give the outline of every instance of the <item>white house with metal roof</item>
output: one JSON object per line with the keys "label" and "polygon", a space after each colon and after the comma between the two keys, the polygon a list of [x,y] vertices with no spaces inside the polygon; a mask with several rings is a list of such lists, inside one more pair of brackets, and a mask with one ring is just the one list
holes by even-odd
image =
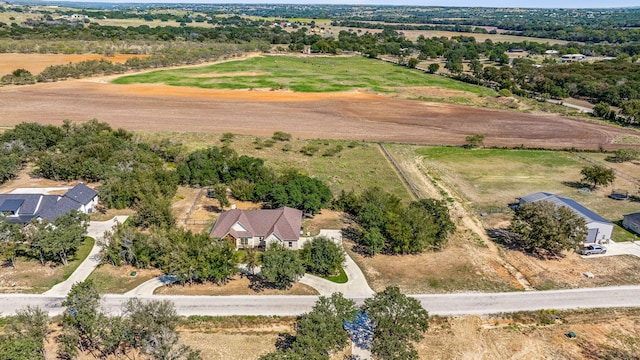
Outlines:
{"label": "white house with metal roof", "polygon": [[98,193],[94,190],[82,183],[80,183],[71,188],[63,195],[55,195],[32,193],[20,193],[0,194],[0,215],[4,216],[8,222],[17,223],[29,223],[33,218],[46,219],[52,222],[58,217],[76,209],[83,213],[90,213],[94,211],[98,203]]}
{"label": "white house with metal roof", "polygon": [[558,206],[565,206],[572,210],[578,215],[584,218],[588,231],[585,243],[608,243],[611,239],[613,231],[614,225],[610,222],[572,199],[561,197],[557,195],[544,192],[537,192],[520,198],[519,204],[522,205],[526,203],[534,203],[542,201],[548,201]]}

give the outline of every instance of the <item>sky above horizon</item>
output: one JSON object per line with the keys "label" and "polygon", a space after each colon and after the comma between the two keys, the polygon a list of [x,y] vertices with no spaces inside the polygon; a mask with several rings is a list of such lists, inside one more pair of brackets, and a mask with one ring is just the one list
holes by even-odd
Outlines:
{"label": "sky above horizon", "polygon": [[608,8],[633,7],[640,7],[640,0],[618,0],[614,1],[592,0],[565,0],[561,1],[555,0],[313,0],[309,1],[297,0],[182,0],[88,0],[85,2],[107,2],[130,3],[200,3],[221,4],[225,3],[244,4],[342,4],[365,5],[399,5],[422,6],[446,6],[469,7],[486,7],[531,8]]}

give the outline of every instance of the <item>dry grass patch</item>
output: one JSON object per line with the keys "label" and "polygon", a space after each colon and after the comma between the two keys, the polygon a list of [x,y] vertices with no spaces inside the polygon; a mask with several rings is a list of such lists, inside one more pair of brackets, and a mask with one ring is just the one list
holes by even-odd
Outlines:
{"label": "dry grass patch", "polygon": [[61,282],[68,278],[88,255],[94,244],[94,240],[87,237],[85,241],[78,249],[77,253],[74,257],[70,257],[69,262],[66,266],[49,263],[43,266],[38,260],[30,259],[18,258],[15,269],[4,264],[0,268],[0,293],[41,293],[46,291],[56,284]]}
{"label": "dry grass patch", "polygon": [[[162,275],[161,271],[157,269],[139,269],[131,266],[125,265],[117,267],[109,264],[104,264],[94,270],[89,277],[94,282],[100,294],[123,294],[135,288],[146,281],[156,277]],[[131,276],[132,272],[136,272],[136,276]]]}
{"label": "dry grass patch", "polygon": [[[610,256],[585,259],[574,253],[566,253],[564,258],[557,260],[543,260],[516,250],[504,250],[505,258],[524,275],[534,288],[541,290],[625,285],[635,285],[640,284],[640,279],[637,275],[640,271],[640,258],[630,255]],[[585,271],[593,273],[596,277],[589,279],[584,276]]]}
{"label": "dry grass patch", "polygon": [[[633,309],[606,309],[551,312],[547,314],[535,313],[526,313],[508,314],[504,316],[484,317],[471,316],[467,317],[432,318],[431,326],[423,340],[417,345],[420,359],[493,359],[497,360],[520,359],[591,359],[614,358],[635,358],[640,347],[637,340],[640,336],[640,310]],[[577,338],[571,340],[564,335],[571,331],[577,333]],[[620,351],[619,356],[606,357],[616,351]],[[629,344],[628,339],[635,339],[635,344]],[[618,357],[625,353],[633,357]]]}
{"label": "dry grass patch", "polygon": [[342,218],[343,213],[327,209],[322,209],[320,213],[316,214],[312,217],[309,217],[304,220],[302,225],[304,229],[305,235],[310,234],[307,236],[314,236],[318,235],[321,229],[341,229],[346,225]]}
{"label": "dry grass patch", "polygon": [[256,291],[250,287],[251,283],[247,277],[243,276],[236,276],[230,280],[227,284],[221,285],[212,284],[212,283],[188,285],[181,286],[181,285],[166,286],[156,289],[153,294],[162,295],[318,295],[319,293],[314,289],[304,284],[298,283],[294,283],[292,287],[286,290],[270,289],[267,288],[260,291]]}
{"label": "dry grass patch", "polygon": [[501,291],[514,291],[520,289],[519,285],[500,264],[486,245],[468,230],[459,229],[451,238],[449,243],[444,250],[437,252],[427,252],[415,255],[384,255],[380,254],[373,257],[365,257],[352,251],[353,243],[345,241],[345,249],[363,271],[371,288],[375,291],[381,291],[388,286],[393,285],[398,286],[405,293],[413,294],[422,293],[438,293],[468,291],[496,292]]}

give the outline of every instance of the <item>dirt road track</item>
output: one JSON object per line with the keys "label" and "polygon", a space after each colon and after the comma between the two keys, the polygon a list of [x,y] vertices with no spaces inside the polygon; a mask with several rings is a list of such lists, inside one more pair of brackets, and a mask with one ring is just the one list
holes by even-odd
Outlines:
{"label": "dirt road track", "polygon": [[569,148],[617,147],[612,142],[621,135],[640,135],[638,132],[549,115],[540,115],[465,106],[398,99],[363,93],[306,94],[287,92],[259,91],[226,91],[173,87],[162,85],[116,85],[94,81],[81,80],[25,86],[0,88],[0,125],[13,125],[25,121],[59,124],[65,119],[84,121],[94,118],[108,122],[114,127],[151,131],[233,132],[243,134],[270,135],[275,131],[285,131],[302,138],[335,138],[357,140],[435,144],[462,144],[466,135],[479,133],[485,135],[485,145]]}

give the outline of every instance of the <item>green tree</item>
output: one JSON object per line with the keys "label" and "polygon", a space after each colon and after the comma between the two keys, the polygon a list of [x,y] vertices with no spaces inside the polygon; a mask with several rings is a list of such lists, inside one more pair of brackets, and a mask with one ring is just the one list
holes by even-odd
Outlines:
{"label": "green tree", "polygon": [[283,289],[289,288],[294,281],[305,274],[304,266],[302,262],[295,252],[284,248],[284,246],[277,243],[272,243],[267,250],[261,254],[261,260],[262,264],[260,276],[275,286],[276,288]]}
{"label": "green tree", "polygon": [[368,250],[368,254],[372,256],[379,253],[384,249],[385,243],[385,239],[379,228],[375,226],[366,231],[362,240],[362,245],[366,246]]}
{"label": "green tree", "polygon": [[439,71],[440,65],[436,63],[432,63],[428,65],[428,69],[427,67],[429,73],[433,74]]}
{"label": "green tree", "polygon": [[305,266],[307,271],[316,274],[323,276],[336,275],[342,266],[345,260],[345,254],[341,247],[332,240],[323,236],[319,236],[306,243],[300,251],[299,249],[299,256]]}
{"label": "green tree", "polygon": [[4,359],[21,360],[45,359],[45,348],[44,344],[50,332],[49,327],[49,318],[47,313],[40,308],[27,306],[26,308],[18,310],[15,316],[11,317],[7,328],[4,334],[0,336],[0,358]]}
{"label": "green tree", "polygon": [[302,315],[296,324],[296,338],[290,350],[305,359],[314,358],[314,354],[320,354],[320,358],[328,358],[330,354],[342,350],[348,343],[348,335],[343,327],[344,321],[349,321],[355,318],[356,314],[355,302],[353,300],[344,298],[341,293],[333,293],[330,298],[322,296],[318,299],[311,312]]}
{"label": "green tree", "polygon": [[631,100],[623,101],[620,106],[621,108],[620,113],[628,119],[626,121],[630,123],[638,123],[640,120],[640,99],[635,99]]}
{"label": "green tree", "polygon": [[383,360],[392,359],[419,359],[413,344],[422,340],[424,332],[428,329],[429,323],[428,313],[417,300],[401,293],[398,287],[390,286],[382,292],[378,293],[372,298],[365,299],[363,309],[374,324],[373,342],[371,351],[375,357]]}
{"label": "green tree", "polygon": [[230,183],[230,188],[232,196],[237,199],[243,201],[251,201],[254,197],[255,185],[247,180],[241,179],[235,179]]}
{"label": "green tree", "polygon": [[621,163],[635,160],[640,156],[640,152],[638,150],[630,148],[622,148],[615,151],[613,156],[610,156],[605,159],[608,161]]}
{"label": "green tree", "polygon": [[411,57],[407,62],[407,67],[410,68],[416,68],[420,61],[416,58],[415,57]]}
{"label": "green tree", "polygon": [[613,169],[598,165],[584,167],[581,171],[582,181],[593,184],[594,189],[601,185],[602,186],[606,186],[612,184],[615,180],[616,177]]}
{"label": "green tree", "polygon": [[485,137],[483,134],[472,134],[474,135],[469,135],[465,137],[465,145],[464,147],[472,149],[473,148],[478,148],[483,146]]}
{"label": "green tree", "polygon": [[63,330],[58,339],[60,344],[58,355],[67,358],[72,358],[78,355],[79,352],[97,352],[100,348],[100,340],[99,335],[101,330],[101,326],[105,323],[104,316],[100,314],[98,310],[100,305],[100,296],[92,280],[87,280],[83,282],[74,284],[63,303],[61,304],[67,308],[63,315],[62,322]]}
{"label": "green tree", "polygon": [[514,215],[509,230],[516,235],[516,243],[526,251],[543,256],[547,254],[555,256],[566,250],[574,250],[586,240],[587,229],[585,220],[567,207],[563,206],[559,207],[550,202],[542,201],[534,203],[527,203],[519,206]]}
{"label": "green tree", "polygon": [[611,112],[611,108],[609,104],[604,102],[600,102],[594,106],[593,109],[593,115],[597,117],[607,118],[610,116]]}
{"label": "green tree", "polygon": [[16,268],[16,261],[18,253],[24,243],[25,239],[20,225],[7,222],[5,217],[0,215],[0,255],[5,260],[9,262],[14,269]]}
{"label": "green tree", "polygon": [[212,189],[214,197],[219,203],[222,210],[226,207],[230,206],[230,203],[227,194],[227,189],[226,185],[222,184],[215,184]]}
{"label": "green tree", "polygon": [[300,316],[295,326],[296,333],[290,345],[260,357],[261,360],[280,359],[309,359],[328,360],[330,355],[343,349],[348,343],[348,335],[343,327],[343,322],[353,320],[356,316],[356,308],[354,300],[346,299],[341,293],[334,293],[329,297],[321,296],[310,312]]}

